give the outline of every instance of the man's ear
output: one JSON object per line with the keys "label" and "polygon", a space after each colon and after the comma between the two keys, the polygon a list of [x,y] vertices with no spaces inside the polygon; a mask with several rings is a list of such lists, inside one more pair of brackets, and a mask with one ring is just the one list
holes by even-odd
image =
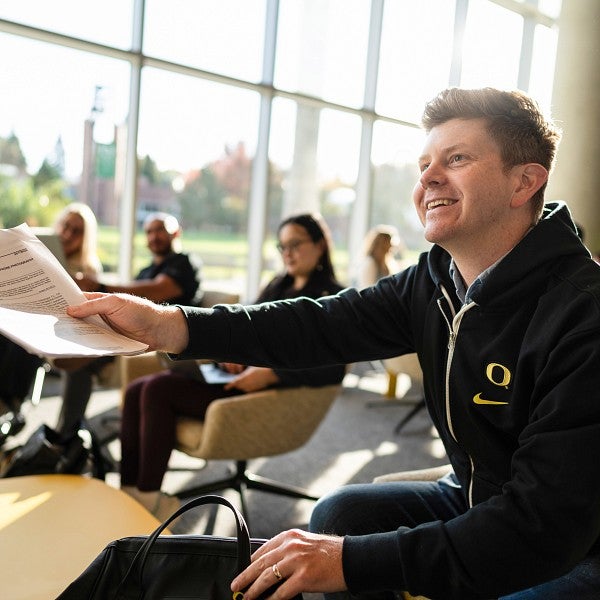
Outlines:
{"label": "man's ear", "polygon": [[529,163],[522,165],[515,166],[515,174],[517,181],[511,202],[511,206],[516,207],[520,207],[530,200],[534,195],[546,182],[548,178],[548,171],[541,165],[537,163]]}

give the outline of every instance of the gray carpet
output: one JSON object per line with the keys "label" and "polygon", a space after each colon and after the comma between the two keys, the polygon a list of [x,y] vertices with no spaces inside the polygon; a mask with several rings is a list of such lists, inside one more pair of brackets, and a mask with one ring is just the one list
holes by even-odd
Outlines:
{"label": "gray carpet", "polygon": [[[344,484],[371,482],[379,474],[438,465],[446,462],[445,454],[425,411],[418,412],[398,435],[394,431],[395,426],[412,407],[411,391],[400,401],[385,400],[382,394],[386,387],[386,377],[383,373],[357,369],[360,376],[351,374],[346,377],[343,390],[311,440],[301,449],[281,456],[251,461],[248,468],[256,474],[307,489],[315,495],[322,495]],[[296,527],[305,528],[314,503],[252,490],[247,492],[248,520],[252,537],[267,538],[285,529]],[[231,465],[228,461],[212,461],[205,463],[174,451],[170,465],[185,470],[168,471],[162,488],[171,494],[192,484],[210,481],[224,476]],[[211,533],[219,535],[233,535],[233,520],[224,508],[217,510],[197,509],[179,519],[173,528],[176,533]],[[27,426],[12,443],[22,440],[42,422],[54,427],[60,403],[58,381],[55,376],[46,376],[42,401],[37,406],[25,405]],[[88,417],[95,427],[113,427],[116,422],[105,418],[117,414],[119,391],[98,389],[94,393],[88,409]],[[239,507],[239,497],[234,490],[220,492]],[[107,484],[119,486],[118,473],[108,473]],[[117,461],[119,457],[118,440],[109,445],[110,452]]]}

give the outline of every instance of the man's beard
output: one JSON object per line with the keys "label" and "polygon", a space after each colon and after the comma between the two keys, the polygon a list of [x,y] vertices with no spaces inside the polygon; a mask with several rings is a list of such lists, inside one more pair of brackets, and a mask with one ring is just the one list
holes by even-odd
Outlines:
{"label": "man's beard", "polygon": [[169,246],[160,246],[151,248],[151,251],[154,256],[160,257],[164,257],[171,253],[173,247]]}

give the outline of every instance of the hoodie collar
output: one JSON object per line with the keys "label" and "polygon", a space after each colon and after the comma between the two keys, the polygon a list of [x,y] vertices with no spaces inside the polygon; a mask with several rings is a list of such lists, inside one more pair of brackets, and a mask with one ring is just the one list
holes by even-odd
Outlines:
{"label": "hoodie collar", "polygon": [[500,262],[505,257],[503,256],[490,266],[478,275],[467,289],[466,285],[453,259],[450,260],[449,274],[454,284],[457,296],[463,305],[470,302],[473,295],[480,286],[482,285],[493,270]]}
{"label": "hoodie collar", "polygon": [[[567,205],[562,201],[546,203],[541,219],[510,252],[481,274],[465,293],[466,298],[482,304],[498,301],[505,302],[520,296],[528,290],[539,285],[555,262],[569,255],[590,255],[581,241]],[[449,290],[455,286],[450,273],[452,261],[450,254],[435,244],[429,252],[428,261],[430,275],[438,287],[444,284]]]}

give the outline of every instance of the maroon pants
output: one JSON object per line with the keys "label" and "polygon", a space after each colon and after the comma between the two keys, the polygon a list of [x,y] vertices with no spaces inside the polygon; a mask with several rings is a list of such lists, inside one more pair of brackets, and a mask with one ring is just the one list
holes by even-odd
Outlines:
{"label": "maroon pants", "polygon": [[225,391],[222,384],[210,385],[181,374],[166,371],[137,379],[127,386],[122,413],[121,438],[121,486],[136,486],[140,491],[154,491],[159,490],[168,465],[170,455],[176,440],[176,421],[179,416],[193,417],[203,421],[208,406],[213,399],[240,394],[239,390]]}

